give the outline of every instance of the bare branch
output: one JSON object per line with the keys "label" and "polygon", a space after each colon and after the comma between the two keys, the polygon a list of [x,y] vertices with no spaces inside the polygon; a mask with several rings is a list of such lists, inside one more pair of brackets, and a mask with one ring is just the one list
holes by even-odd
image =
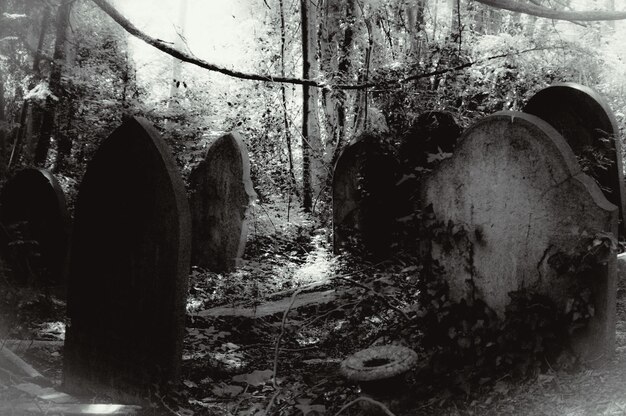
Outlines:
{"label": "bare branch", "polygon": [[540,17],[557,20],[578,21],[595,21],[618,20],[622,20],[626,19],[626,11],[581,11],[557,10],[541,6],[535,4],[523,3],[518,0],[475,0],[478,2],[493,7]]}
{"label": "bare branch", "polygon": [[120,13],[106,0],[92,0],[95,4],[111,17],[116,22],[129,33],[148,44],[184,62],[187,62],[208,70],[224,74],[236,78],[260,81],[280,82],[300,85],[304,85],[318,87],[325,87],[323,83],[312,80],[307,80],[298,78],[268,75],[270,74],[255,74],[238,71],[216,65],[179,50],[163,40],[152,37],[142,31]]}
{"label": "bare branch", "polygon": [[[357,90],[376,87],[400,84],[437,75],[459,71],[480,63],[500,58],[536,51],[555,48],[535,48],[488,57],[481,60],[468,62],[458,66],[409,76],[402,79],[382,80],[357,84],[330,84],[313,80],[290,77],[248,73],[229,69],[211,63],[196,57],[189,53],[178,49],[169,42],[151,37],[139,29],[131,22],[123,16],[106,0],[91,0],[123,28],[132,35],[167,54],[184,61],[208,70],[221,73],[225,75],[241,79],[311,86],[321,88],[328,88],[348,90]],[[517,3],[512,0],[476,0],[486,4]],[[605,14],[609,12],[556,12],[560,13],[601,13]],[[574,20],[570,14],[565,20]],[[618,12],[624,14],[622,18],[626,19],[626,12]],[[522,5],[529,8],[533,5]]]}

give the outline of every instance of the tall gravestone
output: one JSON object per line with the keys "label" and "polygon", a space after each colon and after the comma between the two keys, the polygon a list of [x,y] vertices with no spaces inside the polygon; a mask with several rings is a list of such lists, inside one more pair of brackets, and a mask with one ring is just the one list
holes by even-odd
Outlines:
{"label": "tall gravestone", "polygon": [[[579,159],[583,161],[588,160],[589,169],[585,171],[597,180],[607,199],[619,208],[619,231],[621,236],[625,236],[624,212],[626,211],[626,191],[624,187],[624,181],[621,144],[618,127],[613,113],[603,98],[591,88],[575,83],[563,83],[550,86],[538,92],[532,97],[524,108],[524,112],[535,115],[546,121],[563,136]],[[600,154],[606,159],[601,167],[596,163],[594,154]]]}
{"label": "tall gravestone", "polygon": [[209,149],[205,158],[192,172],[190,176],[191,195],[190,202],[193,229],[192,240],[192,264],[218,272],[231,271],[237,267],[244,252],[248,229],[247,212],[255,194],[250,176],[250,166],[247,149],[238,133],[231,133],[219,138]]}
{"label": "tall gravestone", "polygon": [[[425,208],[431,204],[436,220],[463,228],[467,240],[453,248],[434,242],[431,249],[433,257],[444,267],[453,299],[480,297],[502,317],[511,292],[526,288],[548,296],[564,311],[575,282],[563,275],[555,265],[562,254],[576,252],[586,241],[604,233],[616,233],[618,208],[607,200],[595,182],[582,172],[575,156],[565,140],[546,122],[532,115],[516,112],[502,112],[482,119],[463,134],[452,158],[444,161],[424,180],[421,197]],[[574,348],[584,359],[592,359],[613,352],[615,332],[616,257],[614,252],[593,270],[586,283],[591,285],[595,312],[586,330],[576,335]]]}
{"label": "tall gravestone", "polygon": [[[11,250],[10,261],[15,271],[26,279],[36,278],[45,284],[60,285],[65,283],[70,227],[70,218],[66,205],[66,199],[63,191],[57,179],[48,171],[44,169],[29,168],[20,171],[5,184],[0,195],[0,219],[7,229],[19,229],[19,238],[23,241],[31,241],[36,244],[20,244],[13,247],[28,247],[24,252]],[[28,274],[35,274],[35,276],[23,276]]]}
{"label": "tall gravestone", "polygon": [[80,187],[76,207],[72,244],[67,307],[70,323],[67,329],[64,353],[64,385],[72,391],[97,390],[117,396],[140,395],[153,385],[162,385],[178,377],[182,355],[190,248],[190,216],[184,185],[169,149],[149,122],[140,118],[130,118],[104,140],[89,164]]}
{"label": "tall gravestone", "polygon": [[343,150],[335,165],[333,180],[333,240],[335,254],[343,250],[374,258],[384,258],[391,253],[392,238],[397,206],[395,202],[396,195],[395,188],[400,172],[398,162],[380,136],[365,133],[360,136]]}

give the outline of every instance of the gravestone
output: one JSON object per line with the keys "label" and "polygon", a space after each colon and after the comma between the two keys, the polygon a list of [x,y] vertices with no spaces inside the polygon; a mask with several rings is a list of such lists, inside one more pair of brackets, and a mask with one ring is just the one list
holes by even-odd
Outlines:
{"label": "gravestone", "polygon": [[405,171],[412,171],[419,167],[426,168],[432,166],[433,156],[442,153],[452,153],[457,140],[461,133],[461,129],[451,113],[442,111],[427,111],[419,115],[416,121],[408,133],[402,137],[399,149],[399,157]]}
{"label": "gravestone", "polygon": [[[597,184],[588,176],[583,174],[574,154],[563,138],[549,124],[535,116],[518,112],[502,112],[482,119],[463,134],[452,158],[444,161],[424,180],[421,195],[424,207],[431,206],[437,221],[456,227],[454,238],[459,242],[454,248],[437,241],[432,242],[431,254],[444,267],[452,299],[482,299],[502,317],[509,300],[509,293],[524,288],[549,296],[561,310],[565,309],[575,282],[556,270],[555,265],[564,253],[575,253],[589,240],[598,235],[617,232],[617,207],[607,201]],[[611,252],[604,263],[595,266],[588,282],[592,287],[595,315],[585,330],[576,335],[574,349],[585,359],[593,359],[613,351],[615,332],[616,252]]]}
{"label": "gravestone", "polygon": [[400,228],[403,241],[416,241],[415,224],[402,219],[409,218],[416,210],[416,205],[419,204],[418,197],[419,179],[424,173],[433,168],[442,160],[450,156],[461,133],[461,129],[451,113],[442,111],[427,111],[419,115],[410,130],[401,138],[398,152],[403,175],[397,187],[398,201],[398,217],[400,222],[404,221],[405,227]]}
{"label": "gravestone", "polygon": [[399,177],[399,164],[380,136],[366,133],[360,136],[343,150],[336,163],[333,178],[333,240],[335,254],[343,250],[368,257],[383,258],[390,254],[396,209],[395,200],[396,196],[395,187]]}
{"label": "gravestone", "polygon": [[189,179],[191,190],[190,205],[192,217],[192,264],[218,272],[231,271],[239,265],[245,248],[248,228],[247,214],[250,203],[255,197],[250,175],[250,166],[247,149],[238,133],[231,133],[219,138],[209,149],[205,158],[192,172]]}
{"label": "gravestone", "polygon": [[[619,231],[621,236],[625,236],[624,212],[626,211],[626,196],[625,192],[621,146],[617,124],[613,113],[603,98],[592,89],[572,82],[556,84],[541,90],[532,97],[524,108],[524,112],[535,115],[546,121],[563,136],[581,162],[588,167],[585,172],[597,180],[607,199],[619,208]],[[606,160],[603,167],[596,165],[594,154],[602,154]]]}
{"label": "gravestone", "polygon": [[103,141],[89,164],[80,187],[76,207],[72,242],[67,306],[70,323],[67,328],[64,352],[64,385],[70,391],[85,392],[90,390],[103,391],[116,397],[142,395],[153,385],[161,386],[179,376],[184,331],[190,244],[190,218],[184,185],[169,149],[149,122],[141,118],[130,118]]}
{"label": "gravestone", "polygon": [[55,177],[46,169],[27,168],[20,171],[6,183],[0,196],[1,209],[0,216],[2,223],[15,238],[15,232],[19,232],[19,239],[25,244],[15,244],[5,249],[14,272],[20,275],[21,280],[36,280],[51,285],[61,285],[65,283],[70,227],[70,219],[63,190]]}

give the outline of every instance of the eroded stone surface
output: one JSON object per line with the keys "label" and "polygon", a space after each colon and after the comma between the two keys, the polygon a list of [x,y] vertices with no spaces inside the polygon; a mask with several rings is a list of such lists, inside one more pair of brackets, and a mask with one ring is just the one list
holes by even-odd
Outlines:
{"label": "eroded stone surface", "polygon": [[70,219],[66,204],[65,196],[59,183],[52,173],[44,169],[29,168],[20,171],[6,183],[0,196],[1,208],[0,215],[2,222],[9,230],[9,234],[15,236],[18,227],[21,241],[34,241],[37,245],[15,246],[9,256],[12,261],[11,267],[24,280],[39,279],[47,284],[62,284],[65,280],[70,228]]}
{"label": "eroded stone surface", "polygon": [[364,134],[345,148],[336,163],[333,179],[333,215],[334,249],[335,253],[345,250],[349,252],[380,258],[387,256],[391,250],[391,241],[397,208],[395,187],[399,177],[399,166],[394,156],[389,152],[379,136]]}
{"label": "eroded stone surface", "polygon": [[[626,195],[624,189],[624,181],[620,133],[613,113],[604,99],[592,89],[572,82],[556,84],[540,91],[532,97],[524,108],[524,112],[535,115],[546,121],[558,131],[565,139],[573,150],[575,155],[586,164],[584,171],[597,180],[607,199],[619,208],[619,215],[620,221],[619,230],[621,235],[625,236],[624,212],[626,212]],[[593,159],[592,153],[603,155],[606,159],[601,168]]]}
{"label": "eroded stone surface", "polygon": [[192,261],[194,265],[204,267],[217,272],[230,271],[236,268],[240,262],[245,249],[248,227],[247,214],[251,201],[256,197],[250,176],[250,167],[247,150],[240,136],[236,133],[230,133],[220,138],[209,148],[206,157],[190,175],[190,182],[192,190],[190,200],[193,228]]}
{"label": "eroded stone surface", "polygon": [[[485,118],[464,132],[452,158],[442,162],[432,174],[425,178],[421,195],[425,207],[431,204],[437,220],[447,224],[450,220],[457,238],[456,247],[448,248],[436,242],[432,245],[432,254],[444,266],[453,299],[480,297],[502,317],[509,300],[509,293],[524,288],[547,295],[564,309],[574,283],[561,275],[552,266],[559,253],[576,252],[581,244],[600,233],[616,233],[618,208],[608,202],[594,181],[582,172],[572,151],[562,137],[549,125],[537,117],[523,113],[503,112]],[[616,257],[614,252],[594,272],[592,289],[596,313],[586,332],[580,335],[577,343],[578,353],[589,359],[613,351],[615,326]]]}
{"label": "eroded stone surface", "polygon": [[142,394],[153,385],[162,385],[178,377],[182,355],[190,246],[190,217],[184,185],[168,148],[154,128],[145,119],[131,118],[104,140],[89,165],[80,188],[76,206],[68,291],[68,314],[71,322],[67,329],[64,353],[64,384],[71,391],[83,391],[87,389],[103,389],[115,396],[138,393]]}

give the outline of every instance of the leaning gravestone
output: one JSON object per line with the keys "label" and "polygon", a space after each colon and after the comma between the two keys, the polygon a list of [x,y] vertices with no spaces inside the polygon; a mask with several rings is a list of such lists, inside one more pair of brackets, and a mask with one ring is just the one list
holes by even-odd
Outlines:
{"label": "leaning gravestone", "polygon": [[190,204],[193,228],[192,241],[192,264],[218,272],[231,271],[239,265],[245,248],[248,226],[246,215],[251,201],[255,196],[250,176],[250,165],[245,144],[237,133],[231,133],[219,138],[209,149],[205,158],[192,172],[189,179],[191,188]]}
{"label": "leaning gravestone", "polygon": [[64,383],[67,388],[74,391],[96,390],[119,396],[143,394],[151,386],[164,384],[178,377],[182,353],[190,244],[190,218],[184,185],[171,154],[155,129],[145,119],[131,118],[104,140],[89,164],[80,188],[76,206],[68,290],[68,312],[70,323],[67,329],[64,358]]}
{"label": "leaning gravestone", "polygon": [[[622,236],[626,235],[625,230],[624,214],[626,210],[626,195],[624,187],[624,180],[621,147],[621,142],[619,138],[619,130],[614,116],[608,105],[600,95],[590,88],[576,83],[561,83],[545,88],[534,95],[524,108],[524,112],[535,115],[546,121],[563,136],[579,159],[588,166],[587,173],[597,180],[607,199],[619,208],[619,229]],[[606,159],[601,166],[596,162],[597,154]]]}
{"label": "leaning gravestone", "polygon": [[[11,261],[13,269],[25,279],[31,278],[25,274],[35,274],[34,278],[39,279],[47,284],[57,285],[65,283],[65,274],[67,262],[70,224],[70,219],[66,204],[66,198],[58,181],[50,172],[44,169],[29,168],[20,171],[6,183],[0,196],[1,209],[0,216],[2,223],[9,229],[19,229],[21,241],[35,241],[35,246],[28,245],[28,252],[16,252],[12,249]],[[26,244],[15,244],[14,248],[26,247]]]}
{"label": "leaning gravestone", "polygon": [[[463,134],[452,158],[442,162],[435,171],[424,179],[421,197],[425,208],[431,204],[437,221],[456,226],[455,240],[463,242],[452,248],[436,241],[431,245],[432,254],[446,270],[452,298],[482,299],[502,317],[510,300],[509,293],[522,289],[529,289],[552,298],[561,310],[565,310],[574,282],[554,267],[564,253],[574,253],[587,241],[599,235],[617,232],[617,207],[607,201],[597,184],[588,176],[583,174],[574,154],[563,138],[546,122],[532,115],[516,112],[502,112],[482,119]],[[585,360],[613,352],[615,332],[616,252],[611,252],[605,263],[597,266],[587,281],[592,287],[595,313],[584,333],[577,334],[574,347]]]}
{"label": "leaning gravestone", "polygon": [[368,257],[383,258],[390,254],[396,205],[394,201],[395,197],[395,186],[399,176],[399,167],[396,159],[388,150],[381,137],[370,134],[363,134],[343,150],[335,166],[333,178],[333,240],[335,254],[343,250]]}

